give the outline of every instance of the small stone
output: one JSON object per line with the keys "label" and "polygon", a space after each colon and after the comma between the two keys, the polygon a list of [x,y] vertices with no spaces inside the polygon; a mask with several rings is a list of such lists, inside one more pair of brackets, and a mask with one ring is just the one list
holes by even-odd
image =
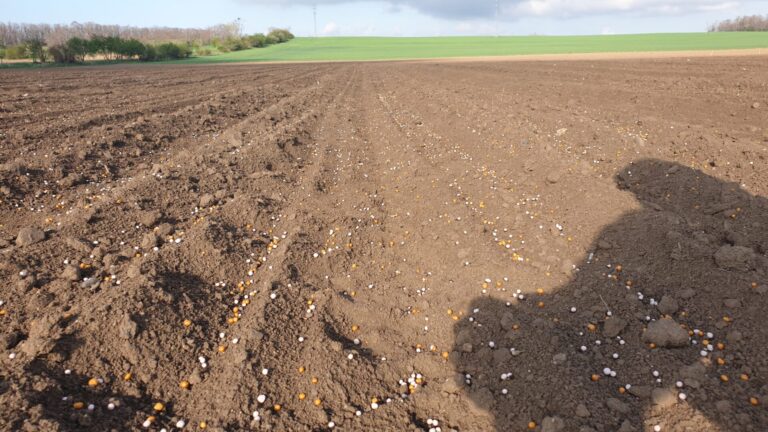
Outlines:
{"label": "small stone", "polygon": [[649,343],[653,343],[657,346],[663,348],[670,348],[687,346],[689,339],[689,335],[677,322],[670,318],[662,318],[658,320],[651,322],[642,336],[643,341]]}
{"label": "small stone", "polygon": [[559,353],[555,355],[554,355],[552,360],[553,364],[561,364],[565,362],[567,358],[567,355],[564,353]]}
{"label": "small stone", "polygon": [[679,308],[678,302],[671,296],[665,294],[662,298],[657,307],[660,313],[667,315],[671,315],[675,313]]}
{"label": "small stone", "polygon": [[684,299],[686,300],[694,297],[696,293],[695,289],[690,288],[680,291],[679,294],[680,298]]}
{"label": "small stone", "polygon": [[722,413],[730,413],[732,409],[732,407],[730,401],[726,400],[720,400],[715,403],[715,406],[718,411]]}
{"label": "small stone", "polygon": [[20,230],[16,239],[16,245],[21,247],[31,245],[43,241],[45,238],[45,233],[40,229],[31,227],[27,227]]}
{"label": "small stone", "polygon": [[605,320],[603,329],[603,333],[605,337],[613,338],[619,335],[623,331],[627,324],[627,321],[617,317],[612,317]]}
{"label": "small stone", "polygon": [[557,417],[545,417],[542,422],[541,427],[541,432],[561,432],[565,427],[565,422],[561,418]]}
{"label": "small stone", "polygon": [[737,342],[741,341],[743,337],[741,332],[737,330],[732,330],[726,335],[726,339],[730,342]]}
{"label": "small stone", "polygon": [[559,182],[561,178],[561,173],[558,171],[552,171],[548,173],[546,177],[546,181],[550,184],[555,184]]}
{"label": "small stone", "polygon": [[621,426],[618,430],[618,432],[636,432],[636,430],[632,424],[629,420],[624,420],[624,422],[622,422]]}
{"label": "small stone", "polygon": [[642,399],[646,399],[650,397],[652,389],[648,386],[638,385],[632,385],[627,391],[634,396]]}
{"label": "small stone", "polygon": [[741,307],[741,301],[738,299],[727,299],[724,301],[724,305],[729,308],[733,309]]}
{"label": "small stone", "polygon": [[761,104],[758,102],[754,102],[751,106],[752,109],[756,109],[760,108]]}
{"label": "small stone", "polygon": [[195,369],[190,375],[188,379],[188,381],[191,385],[195,385],[200,383],[202,382],[202,378],[200,374],[199,370]]}
{"label": "small stone", "polygon": [[473,351],[473,347],[471,343],[466,343],[462,344],[462,351],[465,353],[470,353]]}
{"label": "small stone", "polygon": [[138,331],[138,327],[136,323],[131,319],[130,315],[124,314],[121,319],[118,328],[118,333],[121,338],[126,339],[131,339],[135,337]]}
{"label": "small stone", "polygon": [[605,240],[600,240],[597,245],[599,249],[606,250],[608,250],[612,248],[612,244]]}
{"label": "small stone", "polygon": [[62,279],[70,281],[78,281],[81,277],[81,271],[79,267],[73,265],[69,265],[65,267],[60,276]]}
{"label": "small stone", "polygon": [[163,223],[158,226],[156,230],[157,235],[161,237],[166,237],[173,233],[174,229],[172,225],[168,223]]}
{"label": "small stone", "polygon": [[158,236],[154,233],[147,233],[143,238],[141,243],[141,247],[146,250],[150,250],[159,245],[159,240]]}
{"label": "small stone", "polygon": [[159,211],[147,211],[142,213],[139,218],[139,222],[143,225],[147,227],[151,227],[155,225],[162,217],[162,213]]}
{"label": "small stone", "polygon": [[684,366],[680,369],[680,376],[685,379],[686,384],[691,380],[694,379],[700,380],[705,377],[706,372],[706,368],[701,362],[696,362],[690,365]]}
{"label": "small stone", "polygon": [[609,398],[606,403],[609,408],[614,411],[622,414],[626,414],[630,412],[630,406],[616,398]]}
{"label": "small stone", "polygon": [[586,418],[591,416],[590,412],[584,404],[578,404],[575,411],[575,415],[582,418]]}
{"label": "small stone", "polygon": [[80,285],[82,288],[91,289],[96,289],[101,282],[103,272],[98,272],[90,277],[85,278]]}
{"label": "small stone", "polygon": [[205,194],[201,196],[199,203],[201,207],[207,207],[215,203],[215,199],[214,195],[210,194]]}
{"label": "small stone", "polygon": [[666,407],[676,404],[677,400],[675,393],[670,390],[662,388],[654,388],[651,394],[651,399],[654,405],[657,405],[662,407]]}
{"label": "small stone", "polygon": [[514,315],[510,313],[505,313],[501,318],[499,323],[503,329],[507,331],[512,330],[516,322]]}

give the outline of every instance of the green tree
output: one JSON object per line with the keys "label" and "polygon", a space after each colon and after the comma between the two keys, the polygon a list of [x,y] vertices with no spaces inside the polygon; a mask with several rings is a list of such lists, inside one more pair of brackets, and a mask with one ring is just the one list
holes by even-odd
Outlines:
{"label": "green tree", "polygon": [[294,39],[294,35],[286,29],[272,28],[268,33],[267,37],[271,37],[279,43],[286,42]]}
{"label": "green tree", "polygon": [[251,47],[258,48],[264,47],[267,44],[266,39],[267,39],[265,35],[260,33],[258,33],[247,37],[251,46]]}
{"label": "green tree", "polygon": [[188,58],[192,55],[192,48],[186,44],[165,43],[157,46],[157,59],[162,60],[168,60]]}
{"label": "green tree", "polygon": [[116,36],[107,36],[104,43],[105,49],[105,56],[109,59],[113,59],[118,57],[122,57],[121,53],[122,49],[123,41],[122,39]]}
{"label": "green tree", "polygon": [[27,58],[28,56],[25,44],[20,45],[13,45],[6,47],[5,51],[5,55],[7,59],[20,59]]}
{"label": "green tree", "polygon": [[158,59],[158,55],[157,48],[150,44],[146,44],[143,52],[139,58],[142,61],[155,61]]}
{"label": "green tree", "polygon": [[74,61],[84,62],[86,56],[89,52],[89,41],[78,37],[73,37],[68,40],[65,45],[70,54],[74,57]]}
{"label": "green tree", "polygon": [[106,38],[102,36],[92,36],[88,43],[88,54],[93,55],[101,54],[106,56],[107,50]]}
{"label": "green tree", "polygon": [[120,44],[118,53],[123,57],[127,58],[131,58],[140,57],[143,53],[145,49],[145,45],[141,42],[135,39],[131,39],[127,40],[122,40],[121,44]]}
{"label": "green tree", "polygon": [[47,53],[44,41],[40,38],[32,38],[25,41],[25,45],[26,49],[34,63],[45,63],[47,59]]}

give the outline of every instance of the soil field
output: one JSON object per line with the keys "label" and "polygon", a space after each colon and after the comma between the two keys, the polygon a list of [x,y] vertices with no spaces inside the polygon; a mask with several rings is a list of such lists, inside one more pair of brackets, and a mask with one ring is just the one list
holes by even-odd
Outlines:
{"label": "soil field", "polygon": [[0,81],[0,431],[208,430],[345,431],[768,431],[768,153],[768,58],[719,58],[462,63],[449,62],[232,66],[143,66],[3,71]]}

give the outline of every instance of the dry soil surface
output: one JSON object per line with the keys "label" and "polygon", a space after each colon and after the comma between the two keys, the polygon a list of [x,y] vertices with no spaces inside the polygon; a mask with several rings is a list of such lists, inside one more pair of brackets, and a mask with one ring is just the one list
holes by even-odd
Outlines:
{"label": "dry soil surface", "polygon": [[397,63],[168,67],[145,66],[1,71],[0,81],[0,431],[204,430],[581,431],[768,431],[768,198],[768,59],[757,57],[722,58],[465,63]]}

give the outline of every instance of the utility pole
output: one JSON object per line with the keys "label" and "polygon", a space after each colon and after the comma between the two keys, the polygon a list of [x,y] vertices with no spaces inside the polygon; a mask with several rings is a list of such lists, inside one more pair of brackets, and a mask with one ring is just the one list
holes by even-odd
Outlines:
{"label": "utility pole", "polygon": [[315,3],[313,6],[314,30],[314,37],[316,38],[318,37],[317,28],[317,6]]}

